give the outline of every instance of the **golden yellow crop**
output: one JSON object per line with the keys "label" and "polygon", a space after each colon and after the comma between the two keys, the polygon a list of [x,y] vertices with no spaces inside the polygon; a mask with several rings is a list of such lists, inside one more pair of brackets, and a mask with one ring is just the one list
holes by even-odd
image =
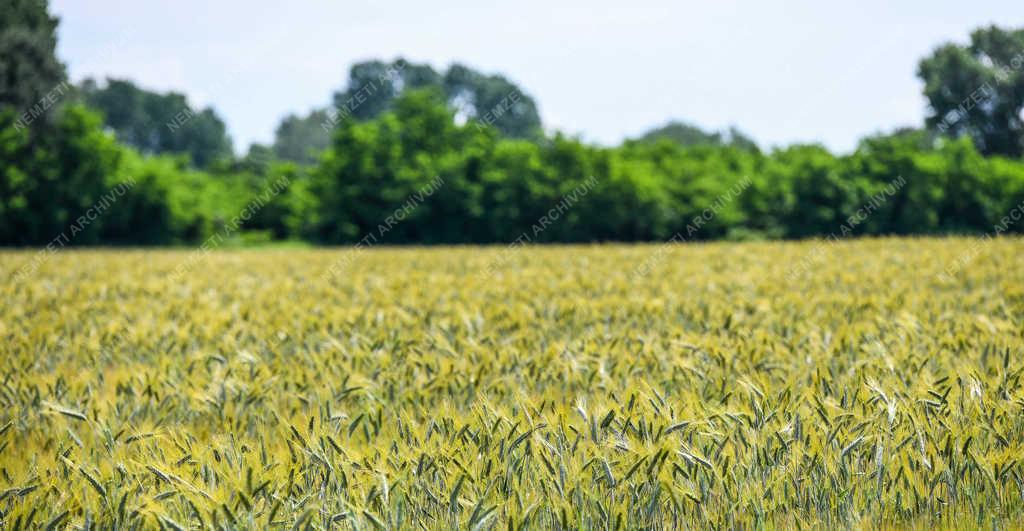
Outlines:
{"label": "golden yellow crop", "polygon": [[[560,529],[874,527],[1002,528],[1024,522],[1024,389],[1024,239],[981,241],[969,239],[887,239],[838,242],[614,246],[218,251],[198,256],[187,251],[68,251],[44,256],[25,278],[1,285],[0,527],[289,528]],[[8,280],[37,254],[2,252],[0,271]]]}

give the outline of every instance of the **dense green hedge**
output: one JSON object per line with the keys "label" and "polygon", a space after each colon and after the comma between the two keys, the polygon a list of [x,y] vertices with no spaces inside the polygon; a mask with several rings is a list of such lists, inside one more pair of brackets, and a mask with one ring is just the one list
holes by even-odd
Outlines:
{"label": "dense green hedge", "polygon": [[[980,156],[969,140],[938,139],[914,130],[865,139],[854,153],[838,157],[819,146],[801,145],[764,153],[744,145],[703,145],[684,147],[668,139],[631,141],[614,148],[596,147],[558,134],[536,140],[509,139],[475,123],[459,124],[441,96],[427,90],[404,93],[390,111],[371,121],[343,120],[332,130],[332,142],[314,166],[250,159],[216,164],[204,172],[191,169],[184,158],[146,157],[115,142],[92,111],[75,105],[63,108],[46,128],[17,128],[14,113],[0,114],[0,242],[9,245],[46,245],[64,233],[62,244],[199,244],[215,235],[218,242],[300,239],[318,243],[511,243],[525,233],[531,242],[570,242],[732,238],[794,238],[835,235],[977,233],[1020,232],[1023,225],[1003,221],[1024,199],[1024,161]],[[272,196],[264,192],[283,177],[288,184]],[[228,222],[246,209],[251,214],[240,227]]]}

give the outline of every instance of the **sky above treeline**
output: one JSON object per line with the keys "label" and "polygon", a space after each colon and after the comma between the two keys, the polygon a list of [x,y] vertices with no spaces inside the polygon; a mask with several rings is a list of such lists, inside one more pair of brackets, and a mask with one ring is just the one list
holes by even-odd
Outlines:
{"label": "sky above treeline", "polygon": [[545,126],[609,146],[671,120],[683,120],[711,130],[736,125],[765,147],[815,141],[842,153],[853,149],[863,135],[921,123],[927,108],[916,73],[918,61],[945,41],[966,42],[971,29],[988,24],[1024,28],[1024,8],[1019,0],[925,1],[866,0],[857,2],[671,1],[602,2],[594,1],[447,2],[188,0],[174,2],[106,0],[52,0],[51,9],[61,18],[58,53],[76,82],[86,77],[130,78],[149,90],[184,92],[193,104],[213,106],[226,122],[238,153],[254,142],[269,143],[282,116],[328,105],[331,94],[345,84],[349,67],[360,60],[402,57],[414,62],[428,62],[440,71],[455,60],[487,73],[502,73],[536,98]]}

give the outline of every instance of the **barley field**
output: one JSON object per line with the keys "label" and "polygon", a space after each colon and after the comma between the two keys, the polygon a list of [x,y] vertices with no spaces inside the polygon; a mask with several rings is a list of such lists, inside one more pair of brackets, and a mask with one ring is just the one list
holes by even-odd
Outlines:
{"label": "barley field", "polygon": [[78,528],[503,529],[1012,528],[1024,521],[1024,239],[947,239],[874,239],[839,242],[503,247],[224,250],[211,252],[134,250],[8,251],[0,253],[0,335],[0,528]]}

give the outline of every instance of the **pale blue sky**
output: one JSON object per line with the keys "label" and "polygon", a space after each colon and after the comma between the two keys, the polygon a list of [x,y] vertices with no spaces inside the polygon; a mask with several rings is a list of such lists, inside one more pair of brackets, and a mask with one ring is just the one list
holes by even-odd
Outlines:
{"label": "pale blue sky", "polygon": [[766,146],[815,141],[848,152],[862,135],[920,123],[927,109],[915,71],[918,60],[943,41],[965,42],[970,30],[980,25],[1024,26],[1024,7],[1019,0],[941,1],[729,1],[615,1],[424,2],[209,0],[152,1],[54,0],[51,8],[61,17],[59,52],[75,82],[85,77],[128,77],[151,89],[184,91],[193,103],[212,105],[225,120],[239,152],[253,142],[269,142],[281,117],[329,103],[331,93],[344,84],[350,64],[361,60],[401,56],[441,68],[457,60],[484,71],[504,73],[537,99],[545,125],[610,145],[674,118],[717,129],[735,124]]}

